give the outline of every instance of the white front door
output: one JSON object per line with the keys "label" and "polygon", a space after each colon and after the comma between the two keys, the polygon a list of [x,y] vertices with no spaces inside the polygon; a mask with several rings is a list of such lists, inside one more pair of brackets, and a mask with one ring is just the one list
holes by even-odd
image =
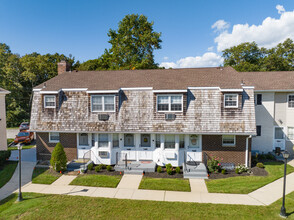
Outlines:
{"label": "white front door", "polygon": [[119,159],[125,160],[126,157],[128,161],[129,160],[136,160],[136,149],[135,134],[124,134],[124,144],[123,148],[121,152],[121,158]]}
{"label": "white front door", "polygon": [[192,161],[201,162],[202,160],[202,151],[200,135],[196,135],[192,134],[194,135],[189,135],[189,145],[187,151],[186,157],[186,161]]}
{"label": "white front door", "polygon": [[151,134],[141,134],[140,143],[140,147],[138,155],[140,161],[141,160],[149,160],[147,161],[153,160],[153,152],[151,144]]}
{"label": "white front door", "polygon": [[274,127],[274,139],[273,148],[274,150],[277,146],[278,147],[282,150],[285,150],[285,138],[284,127]]}

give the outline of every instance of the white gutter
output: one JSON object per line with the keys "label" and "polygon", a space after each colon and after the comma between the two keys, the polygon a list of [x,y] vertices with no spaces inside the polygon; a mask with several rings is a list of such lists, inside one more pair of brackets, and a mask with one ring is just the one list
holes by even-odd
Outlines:
{"label": "white gutter", "polygon": [[118,90],[90,90],[86,92],[89,93],[96,94],[103,93],[118,93]]}
{"label": "white gutter", "polygon": [[220,87],[188,87],[189,90],[220,90]]}
{"label": "white gutter", "polygon": [[187,92],[187,90],[153,90],[153,93],[182,93]]}

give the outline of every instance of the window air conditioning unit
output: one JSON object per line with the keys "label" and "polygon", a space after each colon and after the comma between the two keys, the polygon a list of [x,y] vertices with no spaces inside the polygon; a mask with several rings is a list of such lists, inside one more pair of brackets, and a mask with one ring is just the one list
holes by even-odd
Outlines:
{"label": "window air conditioning unit", "polygon": [[107,158],[108,156],[108,152],[106,151],[99,151],[99,157],[103,158]]}
{"label": "window air conditioning unit", "polygon": [[176,116],[175,114],[165,114],[165,120],[175,120]]}
{"label": "window air conditioning unit", "polygon": [[98,117],[99,120],[102,121],[107,121],[109,119],[109,115],[107,114],[99,114]]}

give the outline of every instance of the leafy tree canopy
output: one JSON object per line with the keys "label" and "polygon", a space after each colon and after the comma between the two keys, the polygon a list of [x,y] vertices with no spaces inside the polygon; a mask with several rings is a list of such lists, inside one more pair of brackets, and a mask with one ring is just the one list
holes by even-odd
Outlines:
{"label": "leafy tree canopy", "polygon": [[225,66],[232,66],[238,71],[244,72],[245,71],[290,71],[294,70],[294,44],[292,40],[288,38],[284,42],[277,45],[276,47],[268,49],[261,47],[260,49],[255,42],[249,43],[243,43],[233,47],[227,49],[223,51],[224,63]]}
{"label": "leafy tree canopy", "polygon": [[111,48],[108,50],[106,49],[103,55],[97,59],[87,61],[78,68],[81,70],[87,70],[128,69],[151,69],[158,68],[158,64],[154,63],[154,58],[153,51],[156,49],[160,49],[162,40],[160,39],[161,33],[155,32],[153,28],[154,23],[148,21],[146,16],[142,15],[134,14],[126,15],[119,23],[117,30],[110,29],[108,33],[110,40],[108,41],[111,45]]}

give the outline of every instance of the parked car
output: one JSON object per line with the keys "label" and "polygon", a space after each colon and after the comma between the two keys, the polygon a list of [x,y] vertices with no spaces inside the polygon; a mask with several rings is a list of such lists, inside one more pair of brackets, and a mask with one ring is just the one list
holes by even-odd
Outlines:
{"label": "parked car", "polygon": [[19,127],[20,132],[21,131],[24,130],[29,130],[29,122],[22,122]]}
{"label": "parked car", "polygon": [[34,133],[29,131],[23,130],[24,131],[20,131],[16,136],[14,140],[14,144],[22,143],[26,144],[30,144],[34,139]]}

